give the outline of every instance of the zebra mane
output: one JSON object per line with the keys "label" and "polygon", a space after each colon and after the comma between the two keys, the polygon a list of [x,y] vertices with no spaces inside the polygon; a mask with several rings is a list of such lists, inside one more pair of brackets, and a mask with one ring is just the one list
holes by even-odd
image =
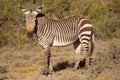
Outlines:
{"label": "zebra mane", "polygon": [[[37,34],[38,26],[37,28],[38,22],[36,18],[35,24],[35,29],[33,33]],[[47,18],[45,15],[46,14],[40,13],[35,17],[38,18],[46,17]]]}
{"label": "zebra mane", "polygon": [[[37,34],[37,29],[38,21],[36,19],[35,23],[36,21],[35,25],[35,29],[33,33]],[[42,13],[40,13],[35,17],[37,18],[44,17],[46,15]]]}
{"label": "zebra mane", "polygon": [[46,15],[42,13],[40,13],[35,17],[39,18],[37,17],[44,17]]}

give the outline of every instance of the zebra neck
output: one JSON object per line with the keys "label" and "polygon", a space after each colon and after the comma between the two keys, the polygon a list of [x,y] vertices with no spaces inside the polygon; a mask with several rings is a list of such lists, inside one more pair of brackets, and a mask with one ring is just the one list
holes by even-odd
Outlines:
{"label": "zebra neck", "polygon": [[45,26],[46,24],[49,19],[45,16],[41,16],[43,17],[38,17],[37,20],[37,33],[38,37],[42,36],[43,32],[44,34]]}

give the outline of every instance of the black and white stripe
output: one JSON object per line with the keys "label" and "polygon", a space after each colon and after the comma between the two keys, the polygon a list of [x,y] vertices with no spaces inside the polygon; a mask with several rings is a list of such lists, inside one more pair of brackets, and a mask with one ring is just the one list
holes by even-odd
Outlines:
{"label": "black and white stripe", "polygon": [[38,25],[37,23],[38,31],[37,30],[38,39],[39,43],[45,48],[53,46],[64,46],[74,43],[78,38],[81,44],[80,44],[76,49],[77,54],[78,52],[79,54],[80,50],[81,45],[82,44],[85,50],[89,50],[89,46],[90,42],[92,39],[91,39],[93,35],[93,28],[91,24],[88,20],[84,18],[79,16],[71,17],[67,19],[59,20],[53,20],[49,19],[45,16],[41,16],[43,17],[37,17]]}

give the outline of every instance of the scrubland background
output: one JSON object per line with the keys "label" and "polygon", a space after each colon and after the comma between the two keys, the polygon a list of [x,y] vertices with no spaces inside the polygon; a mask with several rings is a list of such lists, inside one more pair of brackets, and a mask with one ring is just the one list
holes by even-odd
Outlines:
{"label": "scrubland background", "polygon": [[[0,0],[0,80],[120,80],[119,73],[120,75],[120,0]],[[36,38],[28,38],[26,34],[25,20],[23,15],[19,8],[20,3],[23,7],[24,7],[28,9],[35,9],[43,4],[44,6],[43,10],[42,12],[46,14],[49,18],[56,19],[63,19],[67,18],[71,16],[79,16],[77,15],[83,16],[90,20],[94,27],[95,39],[95,50],[93,55],[94,61],[94,62],[91,67],[87,69],[83,67],[82,67],[78,70],[74,72],[72,70],[73,65],[75,60],[76,60],[75,55],[75,53],[72,45],[67,47],[60,47],[52,48],[52,56],[51,60],[54,66],[55,71],[56,72],[51,75],[47,76],[47,77],[40,74],[40,72],[43,66],[43,55],[41,47],[37,42]]]}

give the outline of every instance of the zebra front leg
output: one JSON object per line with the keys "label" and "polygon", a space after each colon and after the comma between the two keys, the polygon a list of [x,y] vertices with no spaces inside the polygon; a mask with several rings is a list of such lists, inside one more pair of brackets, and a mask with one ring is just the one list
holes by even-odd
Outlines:
{"label": "zebra front leg", "polygon": [[45,48],[44,51],[44,69],[42,71],[42,75],[46,75],[47,76],[48,75],[50,70],[49,71],[50,61],[50,48],[48,47],[49,48]]}

